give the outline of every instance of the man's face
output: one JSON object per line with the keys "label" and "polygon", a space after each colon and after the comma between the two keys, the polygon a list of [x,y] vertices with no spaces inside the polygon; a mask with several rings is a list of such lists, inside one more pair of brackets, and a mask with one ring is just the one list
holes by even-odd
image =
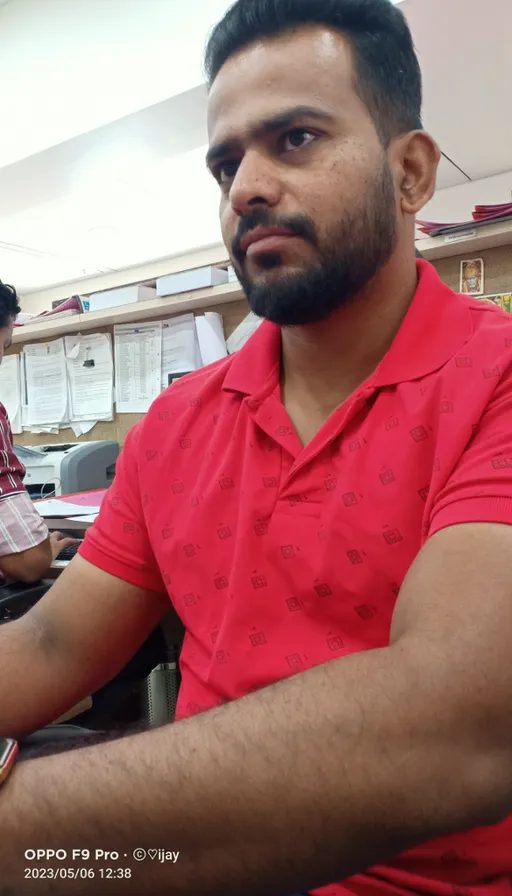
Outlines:
{"label": "man's face", "polygon": [[12,340],[14,320],[10,319],[4,328],[0,328],[0,364],[3,359],[5,351],[10,347]]}
{"label": "man's face", "polygon": [[357,94],[350,46],[341,34],[322,27],[312,27],[250,46],[226,62],[212,86],[209,104],[209,165],[221,188],[221,223],[224,240],[254,312],[283,326],[307,324],[326,318],[361,292],[392,255],[397,241],[397,196],[388,160],[367,108]]}

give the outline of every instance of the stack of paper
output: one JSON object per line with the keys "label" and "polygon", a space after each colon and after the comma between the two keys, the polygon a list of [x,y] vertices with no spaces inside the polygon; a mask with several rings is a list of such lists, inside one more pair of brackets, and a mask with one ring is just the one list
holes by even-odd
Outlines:
{"label": "stack of paper", "polygon": [[34,506],[42,517],[47,518],[71,518],[75,516],[96,516],[99,512],[99,507],[77,504],[55,498],[56,499],[48,499],[34,504]]}
{"label": "stack of paper", "polygon": [[10,355],[4,357],[0,370],[0,401],[5,407],[11,425],[12,433],[17,434],[22,433],[22,406],[20,372],[20,355]]}
{"label": "stack of paper", "polygon": [[89,432],[98,421],[111,421],[113,417],[113,362],[111,338],[109,334],[95,334],[84,336],[65,336],[66,358],[69,388],[69,413],[71,425],[76,437]]}

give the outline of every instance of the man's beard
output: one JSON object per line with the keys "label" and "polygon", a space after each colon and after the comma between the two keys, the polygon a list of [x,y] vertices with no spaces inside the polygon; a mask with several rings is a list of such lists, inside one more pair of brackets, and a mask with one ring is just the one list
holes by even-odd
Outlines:
{"label": "man's beard", "polygon": [[[397,241],[397,220],[393,179],[386,160],[379,174],[368,188],[360,208],[353,209],[328,232],[320,244],[314,223],[308,216],[276,217],[265,208],[257,209],[242,219],[233,247],[233,258],[238,276],[252,310],[258,316],[282,326],[306,325],[326,319],[360,295],[393,254]],[[238,246],[242,237],[257,226],[286,227],[295,235],[303,237],[316,247],[319,257],[318,263],[300,271],[258,282],[244,273],[242,262],[245,255]],[[259,264],[262,269],[280,268],[281,255],[275,252],[259,256]]]}

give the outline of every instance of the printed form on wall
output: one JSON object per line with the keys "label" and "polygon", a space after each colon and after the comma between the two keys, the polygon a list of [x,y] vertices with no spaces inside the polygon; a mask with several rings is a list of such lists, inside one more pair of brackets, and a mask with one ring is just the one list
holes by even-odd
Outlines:
{"label": "printed form on wall", "polygon": [[69,381],[69,399],[71,424],[76,436],[86,433],[91,430],[97,421],[109,421],[113,419],[113,363],[111,338],[109,334],[86,334],[82,335],[65,337],[66,357]]}
{"label": "printed form on wall", "polygon": [[162,322],[134,325],[119,325],[114,327],[115,357],[116,405],[117,413],[145,413],[161,391],[162,369]]}
{"label": "printed form on wall", "polygon": [[65,420],[68,412],[68,396],[64,342],[62,338],[52,342],[29,345],[24,348],[27,397],[26,426],[56,426]]}
{"label": "printed form on wall", "polygon": [[199,348],[197,338],[194,315],[189,313],[162,322],[162,361],[161,370],[162,374],[161,385],[162,390],[166,388],[175,376],[191,372],[197,369],[199,357]]}

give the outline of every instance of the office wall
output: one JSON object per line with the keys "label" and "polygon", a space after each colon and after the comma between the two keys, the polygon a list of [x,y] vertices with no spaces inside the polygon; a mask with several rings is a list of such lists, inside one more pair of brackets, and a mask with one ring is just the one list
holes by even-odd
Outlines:
{"label": "office wall", "polygon": [[[71,429],[63,429],[57,434],[36,435],[29,432],[14,436],[14,444],[31,445],[72,442],[80,441],[113,440],[122,445],[127,434],[131,428],[144,415],[138,414],[117,414],[112,422],[98,423],[90,433],[77,439]],[[225,337],[229,337],[249,312],[249,308],[245,299],[235,302],[213,307],[204,307],[204,311],[216,311],[223,316]],[[94,332],[109,332],[113,334],[113,328],[99,328]],[[20,343],[12,347],[11,352],[19,352],[23,347]]]}
{"label": "office wall", "polygon": [[[36,435],[29,433],[15,436],[14,441],[19,444],[25,445],[51,443],[60,443],[68,441],[92,441],[104,439],[117,441],[122,445],[129,430],[143,415],[123,414],[115,417],[114,421],[107,423],[99,423],[91,432],[77,440],[71,429],[62,430],[58,435]],[[488,294],[512,291],[512,245],[483,251],[478,255],[485,260],[485,289]],[[245,299],[235,302],[213,307],[204,307],[203,311],[213,310],[223,314],[225,336],[229,337],[250,310]],[[467,253],[455,257],[434,261],[433,263],[443,281],[454,290],[459,291],[460,260],[467,258]],[[10,351],[20,351],[23,346],[16,344]],[[113,332],[113,328],[107,328],[98,332]]]}
{"label": "office wall", "polygon": [[460,285],[460,264],[462,260],[474,257],[483,258],[485,265],[485,294],[496,294],[512,292],[512,245],[482,251],[473,255],[465,253],[449,258],[436,260],[432,263],[445,283],[455,291],[459,291]]}

